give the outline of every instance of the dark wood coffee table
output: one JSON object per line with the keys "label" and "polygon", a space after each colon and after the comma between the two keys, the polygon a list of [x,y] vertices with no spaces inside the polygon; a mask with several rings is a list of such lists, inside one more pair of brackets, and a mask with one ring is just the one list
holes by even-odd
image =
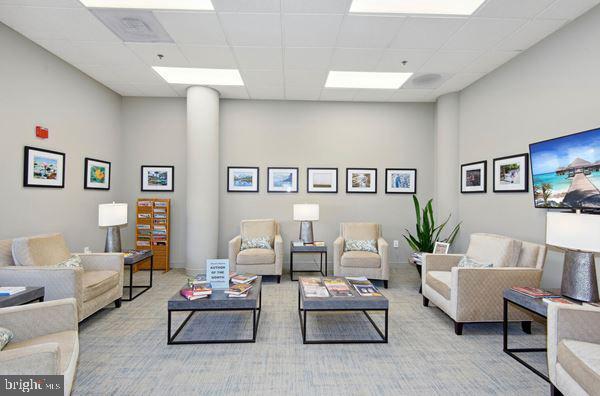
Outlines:
{"label": "dark wood coffee table", "polygon": [[[122,286],[126,289],[129,289],[129,298],[122,298],[122,301],[132,301],[151,288],[152,288],[153,276],[153,252],[150,250],[144,250],[137,253],[124,258],[124,265],[129,267],[129,285]],[[149,260],[150,264],[149,277],[149,285],[133,285],[133,276],[134,270],[139,264],[143,263]],[[138,289],[143,289],[133,296],[133,288]]]}
{"label": "dark wood coffee table", "polygon": [[26,290],[9,296],[0,296],[0,308],[14,306],[22,305],[34,302],[44,302],[44,287],[26,287]]}
{"label": "dark wood coffee table", "polygon": [[[237,298],[229,297],[223,290],[213,289],[212,293],[209,297],[193,300],[188,300],[182,296],[179,291],[168,301],[168,332],[167,345],[180,344],[203,344],[226,343],[255,343],[261,311],[261,301],[262,277],[258,276],[252,283],[252,287],[248,293],[248,297]],[[232,339],[204,340],[196,339],[176,340],[177,337],[195,313],[203,311],[251,311],[253,323],[252,337],[245,339]],[[171,329],[172,313],[186,311],[190,313],[175,332],[171,336]]]}
{"label": "dark wood coffee table", "polygon": [[[388,343],[388,317],[389,301],[385,296],[375,297],[370,296],[366,297],[360,296],[356,290],[350,285],[348,285],[353,295],[352,297],[306,297],[304,291],[302,278],[300,276],[298,286],[298,310],[300,321],[302,336],[304,344],[342,344],[365,343]],[[307,340],[307,312],[326,312],[328,311],[349,312],[363,312],[381,338],[379,339],[353,340]],[[380,330],[367,311],[383,311],[385,316],[385,327],[384,331]],[[339,277],[328,277],[331,278],[341,278]]]}

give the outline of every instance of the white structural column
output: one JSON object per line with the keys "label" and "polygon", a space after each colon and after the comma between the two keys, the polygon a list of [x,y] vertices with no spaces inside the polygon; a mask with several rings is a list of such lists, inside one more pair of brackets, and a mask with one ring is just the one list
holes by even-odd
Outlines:
{"label": "white structural column", "polygon": [[194,86],[187,89],[187,133],[186,148],[187,160],[186,183],[187,190],[186,197],[187,214],[186,225],[186,270],[190,275],[205,271],[207,259],[217,258],[219,227],[219,126],[219,93],[210,87]]}
{"label": "white structural column", "polygon": [[452,217],[446,229],[448,233],[459,220],[460,169],[459,162],[459,93],[451,93],[441,96],[438,100],[436,105],[435,140],[435,189],[434,204],[437,209],[438,221],[444,220],[450,213]]}

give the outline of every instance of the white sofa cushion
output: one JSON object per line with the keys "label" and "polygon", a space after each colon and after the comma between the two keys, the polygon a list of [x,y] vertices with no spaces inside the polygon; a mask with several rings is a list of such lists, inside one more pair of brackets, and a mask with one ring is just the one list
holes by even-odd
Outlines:
{"label": "white sofa cushion", "polygon": [[13,258],[16,265],[25,266],[53,266],[70,258],[70,253],[62,234],[50,234],[30,237],[17,238],[13,240],[12,247]]}
{"label": "white sofa cushion", "polygon": [[341,258],[341,265],[344,267],[367,268],[381,268],[381,256],[377,253],[362,251],[348,251],[344,252]]}
{"label": "white sofa cushion", "polygon": [[599,394],[600,390],[600,344],[564,339],[558,345],[558,362],[571,377],[584,389],[591,395]]}
{"label": "white sofa cushion", "polygon": [[275,263],[276,256],[274,250],[253,248],[251,248],[239,252],[236,262],[237,265],[246,265],[267,264],[271,264]]}
{"label": "white sofa cushion", "polygon": [[84,271],[82,275],[83,291],[83,299],[85,303],[107,292],[115,287],[119,285],[119,273],[115,271]]}
{"label": "white sofa cushion", "polygon": [[522,242],[517,240],[501,236],[489,234],[471,234],[469,247],[466,253],[466,256],[476,261],[484,263],[491,262],[494,267],[516,267],[519,258]]}
{"label": "white sofa cushion", "polygon": [[437,292],[441,295],[447,300],[450,300],[451,294],[451,271],[428,271],[426,277],[426,284],[428,285]]}

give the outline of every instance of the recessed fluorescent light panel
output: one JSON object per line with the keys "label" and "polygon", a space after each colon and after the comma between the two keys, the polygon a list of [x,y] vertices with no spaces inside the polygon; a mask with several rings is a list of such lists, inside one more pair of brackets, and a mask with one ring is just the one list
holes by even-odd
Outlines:
{"label": "recessed fluorescent light panel", "polygon": [[154,66],[153,69],[164,79],[169,83],[174,84],[199,85],[239,86],[243,86],[244,83],[238,70],[234,69],[215,69],[193,68],[167,67],[160,67]]}
{"label": "recessed fluorescent light panel", "polygon": [[138,9],[165,10],[214,10],[211,0],[79,0],[83,5],[89,8],[115,8]]}
{"label": "recessed fluorescent light panel", "polygon": [[413,73],[395,73],[373,72],[356,72],[334,71],[330,71],[327,78],[325,85],[326,88],[352,88],[375,89],[398,89],[411,77]]}
{"label": "recessed fluorescent light panel", "polygon": [[472,15],[486,0],[353,0],[350,9],[350,13],[384,13],[407,14],[440,15]]}

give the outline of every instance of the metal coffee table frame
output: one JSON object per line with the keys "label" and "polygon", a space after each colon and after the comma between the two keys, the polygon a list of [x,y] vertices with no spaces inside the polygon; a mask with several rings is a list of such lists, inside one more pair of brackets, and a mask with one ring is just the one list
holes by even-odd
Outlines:
{"label": "metal coffee table frame", "polygon": [[[301,302],[302,298],[301,291],[302,286],[300,281],[298,287],[298,311],[300,323],[303,342],[305,344],[353,344],[376,343],[388,343],[389,313],[389,306],[385,308],[365,308],[363,303],[374,297],[360,297],[361,301],[353,301],[345,300],[346,304],[354,302],[358,305],[363,305],[363,307],[349,308],[336,307],[328,308],[324,307],[318,308],[306,308]],[[363,312],[378,334],[381,339],[333,339],[311,340],[307,339],[307,312]],[[385,318],[385,329],[382,331],[370,316],[367,311],[377,312],[383,310]],[[329,297],[318,300],[324,301],[326,299],[335,299],[330,301],[341,304],[346,297]],[[385,299],[386,305],[390,303]],[[348,297],[349,300],[356,297]],[[352,291],[354,295],[356,291]]]}
{"label": "metal coffee table frame", "polygon": [[[132,301],[144,293],[152,287],[153,279],[153,254],[150,250],[150,255],[146,254],[141,257],[135,262],[126,262],[127,260],[123,264],[129,267],[129,285],[125,285],[122,287],[129,290],[129,298],[122,298],[122,301]],[[140,263],[147,258],[150,258],[149,283],[149,285],[133,285],[133,270],[134,266]],[[133,295],[133,288],[138,289],[143,289],[135,295]]]}
{"label": "metal coffee table frame", "polygon": [[[290,277],[292,281],[296,281],[299,279],[294,279],[294,274],[299,272],[304,273],[321,273],[322,276],[327,276],[328,268],[327,257],[328,253],[326,245],[322,246],[294,246],[292,241],[290,244]],[[294,254],[301,254],[306,253],[319,254],[320,258],[320,265],[318,270],[294,270]],[[325,268],[325,272],[323,272],[323,265]]]}
{"label": "metal coffee table frame", "polygon": [[[172,308],[168,307],[168,324],[167,345],[174,345],[199,344],[241,343],[255,343],[259,324],[262,300],[262,278],[258,288],[257,305],[252,308],[230,307],[203,307],[199,304],[198,307],[188,308]],[[186,325],[193,315],[199,312],[210,312],[212,311],[224,312],[237,311],[251,311],[253,320],[252,337],[247,339],[229,339],[207,340],[185,340],[177,341],[176,338]],[[172,322],[172,312],[191,312],[173,334],[171,336]],[[213,290],[213,293],[223,293],[223,291],[219,291]],[[205,300],[201,299],[192,301],[192,302]],[[231,300],[238,300],[233,298],[228,298]]]}

